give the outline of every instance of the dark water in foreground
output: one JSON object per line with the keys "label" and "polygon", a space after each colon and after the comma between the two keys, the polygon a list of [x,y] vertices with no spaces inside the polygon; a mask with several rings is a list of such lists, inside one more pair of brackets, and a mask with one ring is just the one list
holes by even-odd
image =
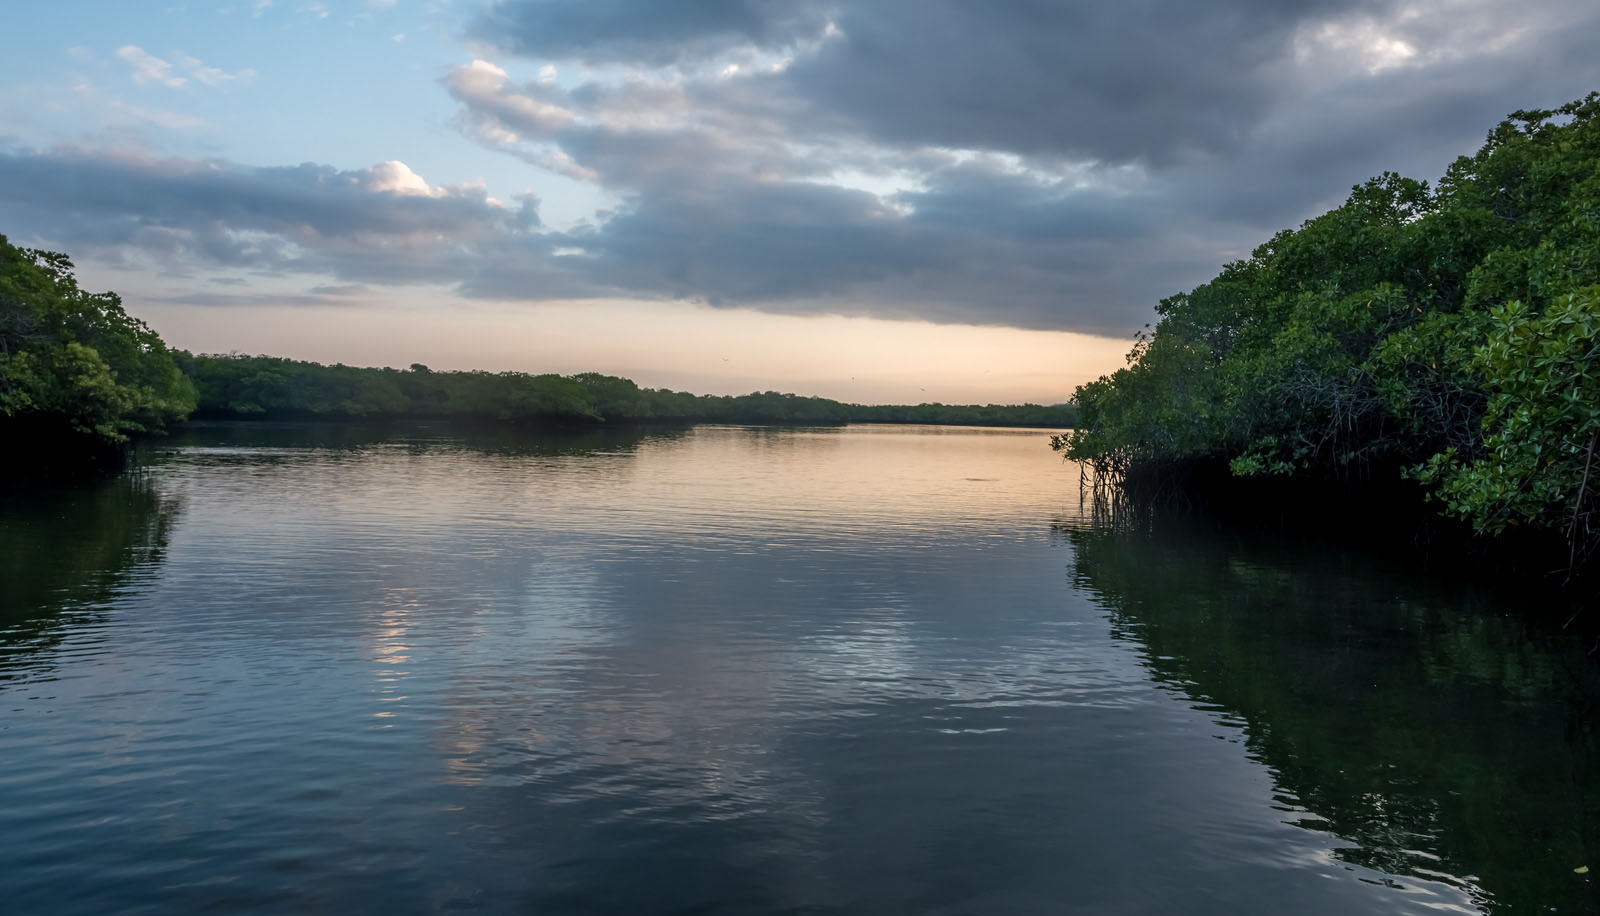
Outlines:
{"label": "dark water in foreground", "polygon": [[195,430],[150,452],[141,472],[101,486],[0,500],[0,912],[13,913],[299,912],[1164,914],[1581,913],[1600,905],[1585,863],[1600,873],[1600,783],[1595,674],[1582,649],[1521,625],[1516,599],[1425,582],[1374,558],[1280,541],[1115,532],[1086,521],[1074,471],[1048,452],[1041,433],[928,428],[746,429],[461,439],[434,428],[384,435],[356,429],[234,426]]}

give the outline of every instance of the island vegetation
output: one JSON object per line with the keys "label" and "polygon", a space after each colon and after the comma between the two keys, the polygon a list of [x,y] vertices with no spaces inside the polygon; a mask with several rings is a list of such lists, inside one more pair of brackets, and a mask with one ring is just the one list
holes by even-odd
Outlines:
{"label": "island vegetation", "polygon": [[1073,410],[1070,405],[863,405],[772,391],[735,396],[698,395],[661,388],[644,388],[629,379],[593,373],[570,375],[472,371],[434,371],[418,363],[406,369],[352,367],[261,356],[179,354],[176,361],[195,383],[199,398],[196,416],[218,418],[408,418],[454,418],[498,423],[567,422],[693,422],[835,424],[856,422],[1055,427],[1071,426]]}
{"label": "island vegetation", "polygon": [[1387,173],[1356,187],[1343,205],[1273,237],[1206,283],[1160,302],[1156,325],[1138,336],[1125,368],[1076,389],[1077,427],[1053,440],[1055,448],[1091,467],[1098,481],[1123,493],[1190,496],[1252,480],[1275,493],[1273,481],[1294,481],[1344,493],[1375,487],[1462,520],[1483,536],[1534,530],[1566,545],[1562,563],[1569,572],[1594,565],[1600,545],[1600,253],[1600,94],[1549,110],[1517,111],[1493,129],[1477,154],[1459,158],[1436,185]]}
{"label": "island vegetation", "polygon": [[351,367],[264,356],[194,354],[168,348],[150,326],[126,313],[116,293],[83,291],[65,254],[15,247],[0,235],[0,430],[8,443],[27,443],[29,447],[7,449],[9,463],[113,464],[129,441],[188,418],[373,420],[447,418],[487,424],[694,422],[813,424],[912,423],[1063,428],[1072,426],[1074,409],[1069,405],[864,405],[770,391],[737,396],[716,396],[641,387],[629,379],[593,373],[570,375],[472,371],[434,371],[418,363],[406,369]]}

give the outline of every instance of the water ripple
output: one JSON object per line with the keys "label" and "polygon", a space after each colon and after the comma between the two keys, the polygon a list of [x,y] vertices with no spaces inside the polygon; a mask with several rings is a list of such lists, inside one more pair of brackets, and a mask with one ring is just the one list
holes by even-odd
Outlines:
{"label": "water ripple", "polygon": [[1263,758],[1258,720],[1204,697],[1195,672],[1162,670],[1189,656],[1154,657],[1106,619],[1115,602],[1071,587],[1057,524],[1081,516],[1076,469],[1060,464],[1035,431],[701,429],[618,439],[590,452],[553,441],[484,444],[436,430],[346,442],[314,430],[229,426],[176,441],[107,495],[5,510],[52,550],[0,632],[0,828],[11,844],[0,896],[25,913],[169,912],[231,907],[290,912],[532,911],[558,913],[1477,912],[1493,904],[1474,878],[1461,878],[1440,834],[1401,837],[1402,847],[1352,844],[1326,798],[1283,790],[1294,778]]}

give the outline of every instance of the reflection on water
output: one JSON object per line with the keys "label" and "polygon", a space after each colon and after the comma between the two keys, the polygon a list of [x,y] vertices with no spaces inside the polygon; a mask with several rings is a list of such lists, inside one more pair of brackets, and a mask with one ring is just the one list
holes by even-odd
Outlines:
{"label": "reflection on water", "polygon": [[1557,638],[1526,623],[1514,600],[1465,584],[1424,583],[1383,568],[1375,558],[1330,547],[1234,536],[1169,523],[1155,533],[1069,525],[1075,584],[1105,603],[1116,634],[1137,644],[1153,677],[1236,721],[1253,758],[1269,766],[1286,812],[1298,823],[1339,835],[1338,858],[1395,876],[1448,881],[1472,890],[1475,901],[1496,913],[1588,912],[1600,905],[1590,881],[1572,871],[1600,857],[1600,742],[1596,730],[1600,680],[1580,641]]}
{"label": "reflection on water", "polygon": [[115,480],[94,482],[78,487],[49,487],[28,492],[0,491],[0,690],[20,672],[35,678],[55,668],[52,652],[70,630],[81,638],[97,627],[120,592],[144,583],[160,564],[177,508],[177,501],[161,493],[144,475],[126,475]]}
{"label": "reflection on water", "polygon": [[1594,852],[1592,670],[1562,644],[1524,632],[1497,604],[1289,545],[1128,537],[1096,529],[1081,517],[1076,470],[1055,460],[1038,432],[877,427],[470,434],[441,425],[385,427],[230,424],[192,429],[146,453],[140,475],[84,491],[4,503],[5,616],[0,648],[0,830],[13,854],[0,871],[0,898],[25,913],[163,912],[242,907],[294,912],[482,910],[554,913],[1122,913],[1579,912],[1594,900],[1574,868]]}
{"label": "reflection on water", "polygon": [[629,451],[646,442],[684,437],[691,428],[683,426],[584,426],[569,428],[523,428],[498,424],[476,424],[447,420],[420,422],[394,421],[306,422],[196,422],[179,428],[171,437],[147,442],[141,454],[159,461],[163,452],[209,450],[217,454],[240,449],[259,457],[280,449],[291,455],[305,455],[315,452],[350,452],[378,448],[404,448],[414,452],[445,450],[468,450],[488,455],[525,456],[585,455],[597,453]]}

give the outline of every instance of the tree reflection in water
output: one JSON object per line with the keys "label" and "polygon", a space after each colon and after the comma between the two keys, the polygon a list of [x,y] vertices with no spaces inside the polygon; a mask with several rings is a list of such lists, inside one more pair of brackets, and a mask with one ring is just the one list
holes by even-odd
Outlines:
{"label": "tree reflection in water", "polygon": [[1237,723],[1249,753],[1272,770],[1286,820],[1346,839],[1339,858],[1398,876],[1439,879],[1466,874],[1488,912],[1590,912],[1600,901],[1590,880],[1573,869],[1600,859],[1600,782],[1596,713],[1600,679],[1582,641],[1532,624],[1519,599],[1461,582],[1426,581],[1385,558],[1292,538],[1221,532],[1202,523],[1145,518],[1134,524],[1106,524],[1115,513],[1088,513],[1099,524],[1059,526],[1073,548],[1073,583],[1101,600],[1119,637],[1137,643],[1152,677]]}
{"label": "tree reflection in water", "polygon": [[29,681],[47,677],[54,667],[38,656],[56,651],[68,636],[75,633],[93,639],[117,593],[138,578],[151,575],[161,565],[180,502],[158,490],[144,475],[133,473],[102,481],[42,489],[0,492],[0,689],[25,673]]}

